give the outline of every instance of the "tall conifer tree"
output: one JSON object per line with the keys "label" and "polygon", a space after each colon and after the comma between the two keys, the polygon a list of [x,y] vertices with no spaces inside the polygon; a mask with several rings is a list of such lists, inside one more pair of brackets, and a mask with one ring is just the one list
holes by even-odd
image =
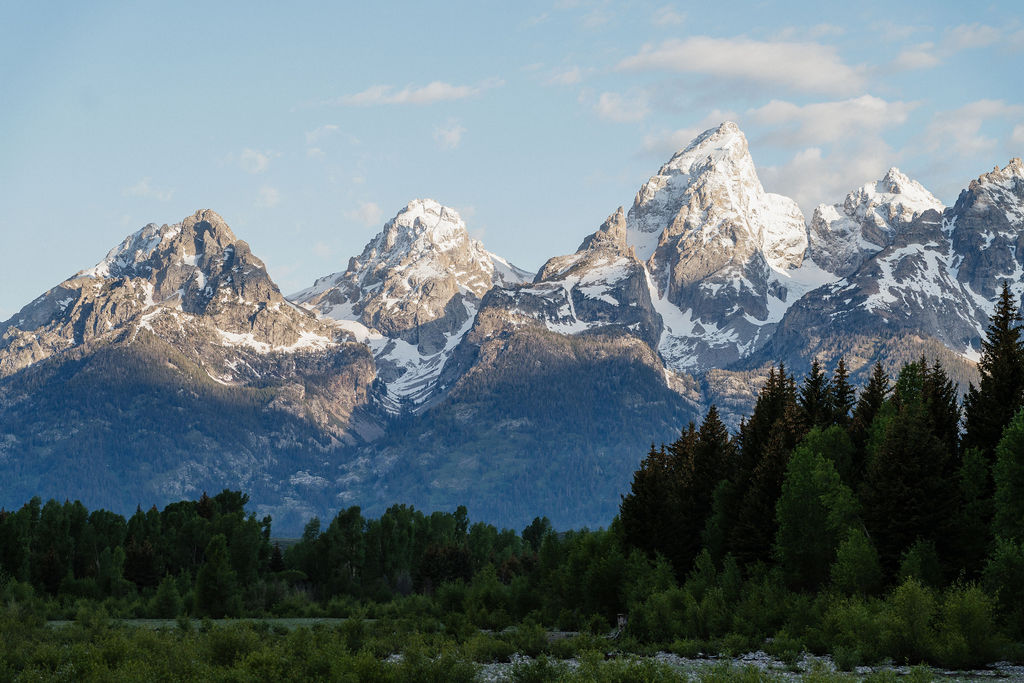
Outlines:
{"label": "tall conifer tree", "polygon": [[978,365],[980,377],[978,386],[970,386],[964,402],[965,424],[964,448],[978,447],[990,462],[994,459],[995,449],[1001,438],[1004,429],[1024,403],[1024,341],[1022,337],[1022,319],[1015,299],[1009,288],[1008,283],[1004,282],[1001,294],[987,329],[986,337],[982,342],[982,354]]}

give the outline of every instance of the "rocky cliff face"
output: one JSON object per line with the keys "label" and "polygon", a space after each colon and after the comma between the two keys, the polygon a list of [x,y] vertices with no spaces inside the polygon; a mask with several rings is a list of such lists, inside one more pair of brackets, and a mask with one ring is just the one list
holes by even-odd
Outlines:
{"label": "rocky cliff face", "polygon": [[[47,489],[28,494],[103,495],[103,505],[143,492],[150,502],[244,483],[265,493],[268,510],[290,496],[302,500],[301,486],[287,483],[297,469],[308,468],[311,455],[322,466],[324,453],[380,436],[380,422],[373,412],[374,361],[366,347],[346,340],[340,330],[283,298],[262,263],[213,211],[203,210],[174,225],[148,225],[128,237],[95,267],[75,274],[28,305],[0,327],[0,440],[9,446],[0,461],[14,467],[47,472]],[[12,490],[28,493],[34,478],[12,482]],[[75,483],[65,493],[54,490],[69,481]]]}
{"label": "rocky cliff face", "polygon": [[850,275],[875,254],[892,244],[901,231],[908,226],[916,217],[929,210],[941,212],[945,207],[922,186],[893,167],[877,182],[869,183],[849,193],[843,203],[831,205],[820,204],[815,210],[810,223],[808,255],[821,268],[840,277]]}
{"label": "rocky cliff face", "polygon": [[[931,208],[914,215],[915,208],[899,208],[898,196],[893,200],[897,208],[887,209],[889,230],[881,234],[886,245],[871,255],[866,248],[855,256],[864,261],[845,277],[807,294],[787,312],[774,338],[754,362],[778,358],[805,358],[820,354],[835,361],[839,355],[860,356],[865,364],[879,355],[869,343],[866,354],[863,349],[865,340],[903,338],[905,345],[935,341],[961,360],[977,360],[984,329],[1003,281],[1008,281],[1019,296],[1024,286],[1024,206],[1024,171],[1018,158],[1003,168],[981,176],[962,192],[955,205],[940,211]],[[906,224],[899,216],[915,215]],[[959,373],[970,378],[968,369]]]}
{"label": "rocky cliff face", "polygon": [[226,382],[247,380],[245,368],[228,367],[234,348],[259,353],[327,349],[337,345],[335,330],[286,300],[268,275],[263,263],[252,254],[246,242],[237,239],[218,214],[204,209],[174,225],[148,225],[127,238],[92,269],[84,270],[42,295],[0,326],[0,377],[78,345],[118,341],[129,342],[144,330],[168,340],[191,340],[185,345],[216,379]]}
{"label": "rocky cliff face", "polygon": [[347,270],[320,278],[309,288],[291,297],[317,315],[338,321],[339,326],[372,348],[386,389],[383,400],[391,412],[422,408],[441,389],[437,380],[450,355],[473,322],[481,297],[495,285],[512,285],[528,280],[531,275],[484,249],[482,243],[469,237],[465,223],[456,211],[430,199],[411,201],[368,243],[360,255],[350,260]]}
{"label": "rocky cliff face", "polygon": [[627,218],[628,241],[644,261],[652,282],[652,297],[665,322],[665,329],[658,347],[669,366],[678,371],[699,371],[727,365],[753,353],[768,337],[784,311],[818,276],[800,270],[807,244],[805,221],[795,201],[763,191],[743,134],[734,123],[728,122],[697,137],[689,146],[672,157],[638,192]]}

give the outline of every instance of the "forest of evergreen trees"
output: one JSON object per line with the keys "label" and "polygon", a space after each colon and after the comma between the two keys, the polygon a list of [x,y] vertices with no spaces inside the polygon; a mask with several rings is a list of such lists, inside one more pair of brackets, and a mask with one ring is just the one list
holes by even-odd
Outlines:
{"label": "forest of evergreen trees", "polygon": [[[605,530],[557,532],[541,517],[519,533],[470,520],[465,509],[427,514],[401,504],[375,519],[365,519],[357,506],[343,510],[326,523],[310,519],[300,540],[276,542],[269,519],[246,512],[247,495],[230,490],[124,516],[70,502],[32,500],[16,511],[0,511],[0,600],[3,606],[0,672],[26,671],[36,665],[26,653],[57,639],[40,625],[47,619],[70,619],[93,625],[114,618],[179,618],[180,638],[196,638],[186,617],[348,617],[332,642],[353,658],[372,651],[374,662],[407,646],[385,634],[401,632],[423,647],[424,637],[477,663],[507,658],[517,651],[558,656],[598,647],[631,652],[738,653],[761,648],[790,661],[803,652],[829,653],[841,668],[887,661],[973,668],[1001,659],[1024,660],[1024,346],[1017,303],[1005,286],[983,343],[979,381],[962,399],[940,364],[921,358],[889,378],[879,365],[860,392],[850,385],[845,362],[828,374],[817,362],[799,382],[782,367],[772,369],[751,414],[731,436],[714,407],[670,444],[651,448],[621,501],[620,513]],[[553,629],[580,633],[573,641],[551,641],[543,635]],[[618,615],[628,615],[628,625],[613,643],[602,637],[615,629]],[[352,636],[353,623],[377,623],[378,632]],[[35,636],[12,637],[36,623]]]}

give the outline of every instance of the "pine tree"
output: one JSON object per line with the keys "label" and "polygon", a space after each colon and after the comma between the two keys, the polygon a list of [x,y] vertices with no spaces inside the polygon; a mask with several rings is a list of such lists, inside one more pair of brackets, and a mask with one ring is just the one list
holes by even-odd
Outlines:
{"label": "pine tree", "polygon": [[993,473],[995,483],[993,533],[998,538],[1024,544],[1024,410],[1020,410],[1004,431],[1004,434],[996,449],[996,461]]}
{"label": "pine tree", "polygon": [[678,510],[677,488],[673,479],[679,469],[674,467],[664,446],[657,449],[652,445],[648,455],[641,463],[639,469],[634,472],[630,493],[623,497],[620,504],[620,518],[627,543],[651,555],[658,553],[668,556],[672,541],[667,528]]}
{"label": "pine tree", "polygon": [[929,368],[923,360],[905,365],[900,373],[890,402],[894,413],[870,454],[861,490],[865,521],[878,550],[883,566],[888,570],[894,570],[902,552],[919,540],[932,540],[949,558],[949,549],[955,530],[955,519],[959,506],[959,487],[956,478],[956,461],[948,439],[950,412],[956,414],[955,393],[950,407],[946,391],[948,380],[939,366]]}
{"label": "pine tree", "polygon": [[860,447],[864,447],[873,420],[883,406],[891,391],[890,380],[880,362],[876,362],[872,369],[872,373],[868,383],[859,395],[851,420],[851,428],[855,443]]}
{"label": "pine tree", "polygon": [[735,451],[727,429],[721,420],[716,406],[712,405],[707,414],[689,449],[689,459],[683,476],[678,479],[681,488],[677,498],[679,506],[678,527],[675,531],[676,540],[676,553],[672,560],[678,575],[682,576],[690,567],[702,547],[702,535],[712,510],[713,494],[716,486],[733,467],[735,460]]}
{"label": "pine tree", "polygon": [[197,608],[200,613],[216,618],[236,615],[240,609],[240,598],[236,574],[231,567],[226,539],[223,534],[215,534],[207,546],[205,554],[205,562],[198,572],[195,589]]}
{"label": "pine tree", "polygon": [[831,424],[833,417],[832,385],[826,376],[819,361],[816,357],[812,362],[811,368],[800,389],[797,401],[804,427],[809,430],[817,426],[825,427]]}
{"label": "pine tree", "polygon": [[849,381],[849,374],[844,359],[840,357],[832,380],[831,405],[832,423],[845,427],[849,425],[851,418],[851,412],[855,405],[855,392]]}
{"label": "pine tree", "polygon": [[1008,283],[1004,282],[1000,298],[987,328],[986,337],[982,342],[982,353],[978,366],[980,377],[978,387],[971,385],[964,401],[965,424],[964,447],[977,447],[991,462],[1004,429],[1024,403],[1024,341],[1022,337],[1022,319],[1013,295],[1010,291]]}

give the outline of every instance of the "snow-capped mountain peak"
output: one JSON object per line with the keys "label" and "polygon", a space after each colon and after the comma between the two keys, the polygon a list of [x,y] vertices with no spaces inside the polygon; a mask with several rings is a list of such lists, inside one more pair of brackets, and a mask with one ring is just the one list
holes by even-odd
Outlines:
{"label": "snow-capped mountain peak", "polygon": [[870,257],[893,243],[894,237],[927,210],[942,212],[944,205],[919,183],[892,166],[880,180],[867,183],[849,193],[841,204],[829,205],[822,204],[815,208],[809,227],[809,255],[818,266],[841,277],[853,272]]}
{"label": "snow-capped mountain peak", "polygon": [[209,209],[200,209],[180,223],[159,226],[152,222],[128,236],[118,245],[109,251],[105,258],[92,268],[78,272],[78,276],[105,278],[131,276],[148,276],[153,269],[161,264],[196,265],[196,256],[204,253],[206,244],[210,243],[221,249],[238,240],[220,215]]}
{"label": "snow-capped mountain peak", "polygon": [[418,404],[426,401],[435,387],[445,362],[472,322],[483,295],[497,284],[512,285],[529,281],[533,276],[486,250],[479,240],[471,238],[458,211],[431,199],[415,199],[397,213],[349,264],[346,270],[317,279],[311,287],[290,297],[319,315],[333,319],[359,339],[370,343],[391,396]]}

